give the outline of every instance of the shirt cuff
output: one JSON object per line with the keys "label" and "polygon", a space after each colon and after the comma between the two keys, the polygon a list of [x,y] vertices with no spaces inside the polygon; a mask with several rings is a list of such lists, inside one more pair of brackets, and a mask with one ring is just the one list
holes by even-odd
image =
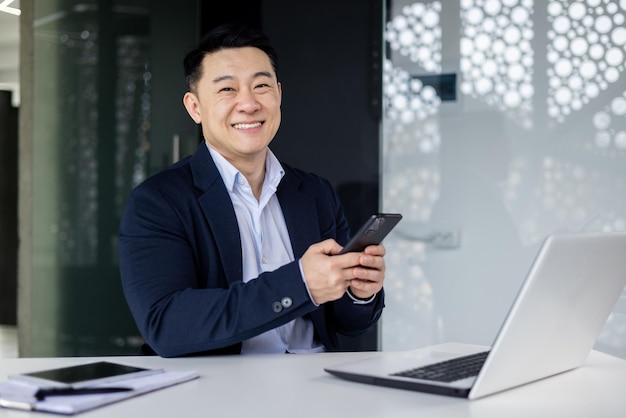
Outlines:
{"label": "shirt cuff", "polygon": [[348,296],[352,299],[354,304],[357,304],[362,305],[371,303],[376,298],[377,294],[378,293],[375,294],[371,297],[367,299],[357,298],[351,291],[348,287],[347,292]]}
{"label": "shirt cuff", "polygon": [[309,297],[312,303],[316,306],[320,306],[320,305],[316,303],[312,297],[306,281],[301,262],[301,259],[298,259],[298,264],[300,271],[302,280],[304,284]]}

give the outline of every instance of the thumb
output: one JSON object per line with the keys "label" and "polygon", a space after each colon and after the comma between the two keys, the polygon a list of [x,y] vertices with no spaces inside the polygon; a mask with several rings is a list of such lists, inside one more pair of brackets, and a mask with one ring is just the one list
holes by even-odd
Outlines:
{"label": "thumb", "polygon": [[327,239],[311,246],[310,249],[320,254],[331,255],[337,254],[342,250],[342,246],[337,243],[334,239]]}

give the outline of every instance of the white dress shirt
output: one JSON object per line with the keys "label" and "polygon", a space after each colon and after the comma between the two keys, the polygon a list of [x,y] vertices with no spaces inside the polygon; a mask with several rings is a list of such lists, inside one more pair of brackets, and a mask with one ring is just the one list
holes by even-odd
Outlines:
{"label": "white dress shirt", "polygon": [[[207,145],[232,201],[237,219],[241,237],[243,268],[243,281],[248,282],[257,278],[261,273],[275,270],[295,259],[283,213],[275,192],[285,172],[273,153],[268,149],[266,160],[266,171],[260,199],[255,198],[245,176],[241,173],[220,154]],[[303,318],[298,318],[284,325],[242,342],[242,353],[304,353],[325,351],[324,346],[314,338],[314,329],[311,321]]]}

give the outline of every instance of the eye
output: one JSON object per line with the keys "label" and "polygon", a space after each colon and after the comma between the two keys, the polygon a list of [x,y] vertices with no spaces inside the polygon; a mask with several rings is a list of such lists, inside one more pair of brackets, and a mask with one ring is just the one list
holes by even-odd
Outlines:
{"label": "eye", "polygon": [[231,92],[235,90],[231,87],[224,87],[220,89],[219,92]]}

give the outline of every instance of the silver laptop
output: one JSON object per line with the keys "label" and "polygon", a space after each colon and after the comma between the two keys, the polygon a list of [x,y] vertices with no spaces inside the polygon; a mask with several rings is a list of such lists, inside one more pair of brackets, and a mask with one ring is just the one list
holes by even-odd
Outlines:
{"label": "silver laptop", "polygon": [[[587,357],[613,308],[626,285],[626,234],[622,233],[550,236],[544,242],[492,346],[488,347],[456,343],[449,343],[403,352],[378,353],[376,357],[326,368],[327,372],[344,379],[363,383],[473,399],[479,398],[573,369],[581,365]],[[458,362],[470,364],[457,366]]]}

